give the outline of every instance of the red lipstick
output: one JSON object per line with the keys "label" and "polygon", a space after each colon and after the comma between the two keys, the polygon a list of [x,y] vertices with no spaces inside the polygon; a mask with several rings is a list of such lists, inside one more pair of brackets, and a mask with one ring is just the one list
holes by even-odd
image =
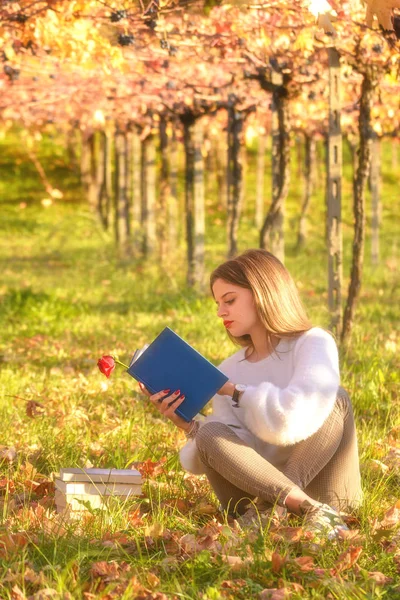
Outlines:
{"label": "red lipstick", "polygon": [[230,327],[233,322],[234,321],[225,321],[223,322],[225,327],[228,328]]}

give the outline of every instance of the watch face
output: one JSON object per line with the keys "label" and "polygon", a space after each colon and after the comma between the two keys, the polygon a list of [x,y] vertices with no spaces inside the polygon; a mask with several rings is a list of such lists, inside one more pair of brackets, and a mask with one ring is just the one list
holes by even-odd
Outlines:
{"label": "watch face", "polygon": [[243,384],[237,384],[236,383],[235,388],[238,392],[243,392],[245,391],[247,386]]}

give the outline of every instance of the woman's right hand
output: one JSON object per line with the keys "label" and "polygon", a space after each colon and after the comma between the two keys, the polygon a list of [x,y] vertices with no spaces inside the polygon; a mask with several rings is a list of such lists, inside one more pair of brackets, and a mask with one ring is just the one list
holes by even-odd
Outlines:
{"label": "woman's right hand", "polygon": [[147,396],[158,411],[174,423],[178,427],[185,431],[189,430],[191,424],[186,421],[178,415],[176,414],[175,410],[181,405],[185,398],[183,394],[181,396],[180,390],[175,391],[171,395],[170,390],[164,390],[155,394],[151,394],[145,386],[139,382],[139,386],[142,392]]}

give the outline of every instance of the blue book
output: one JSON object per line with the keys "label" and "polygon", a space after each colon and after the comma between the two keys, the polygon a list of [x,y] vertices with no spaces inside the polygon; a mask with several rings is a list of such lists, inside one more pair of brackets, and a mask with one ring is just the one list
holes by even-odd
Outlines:
{"label": "blue book", "polygon": [[142,353],[135,360],[135,354],[127,371],[133,378],[140,382],[153,394],[165,389],[170,389],[171,393],[179,389],[185,395],[185,399],[175,412],[188,423],[202,409],[213,396],[229,379],[224,374],[178,335],[167,326]]}

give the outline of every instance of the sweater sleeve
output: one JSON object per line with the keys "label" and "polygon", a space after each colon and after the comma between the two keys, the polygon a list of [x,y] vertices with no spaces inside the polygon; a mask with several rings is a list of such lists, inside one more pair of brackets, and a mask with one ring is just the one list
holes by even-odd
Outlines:
{"label": "sweater sleeve", "polygon": [[293,350],[294,354],[294,364],[292,377],[286,387],[280,388],[267,381],[263,382],[257,386],[248,386],[241,398],[240,405],[243,410],[244,422],[251,432],[264,441],[276,445],[284,446],[294,444],[311,436],[320,428],[333,409],[339,385],[339,366],[337,346],[332,336],[320,328],[313,328],[296,340]]}

